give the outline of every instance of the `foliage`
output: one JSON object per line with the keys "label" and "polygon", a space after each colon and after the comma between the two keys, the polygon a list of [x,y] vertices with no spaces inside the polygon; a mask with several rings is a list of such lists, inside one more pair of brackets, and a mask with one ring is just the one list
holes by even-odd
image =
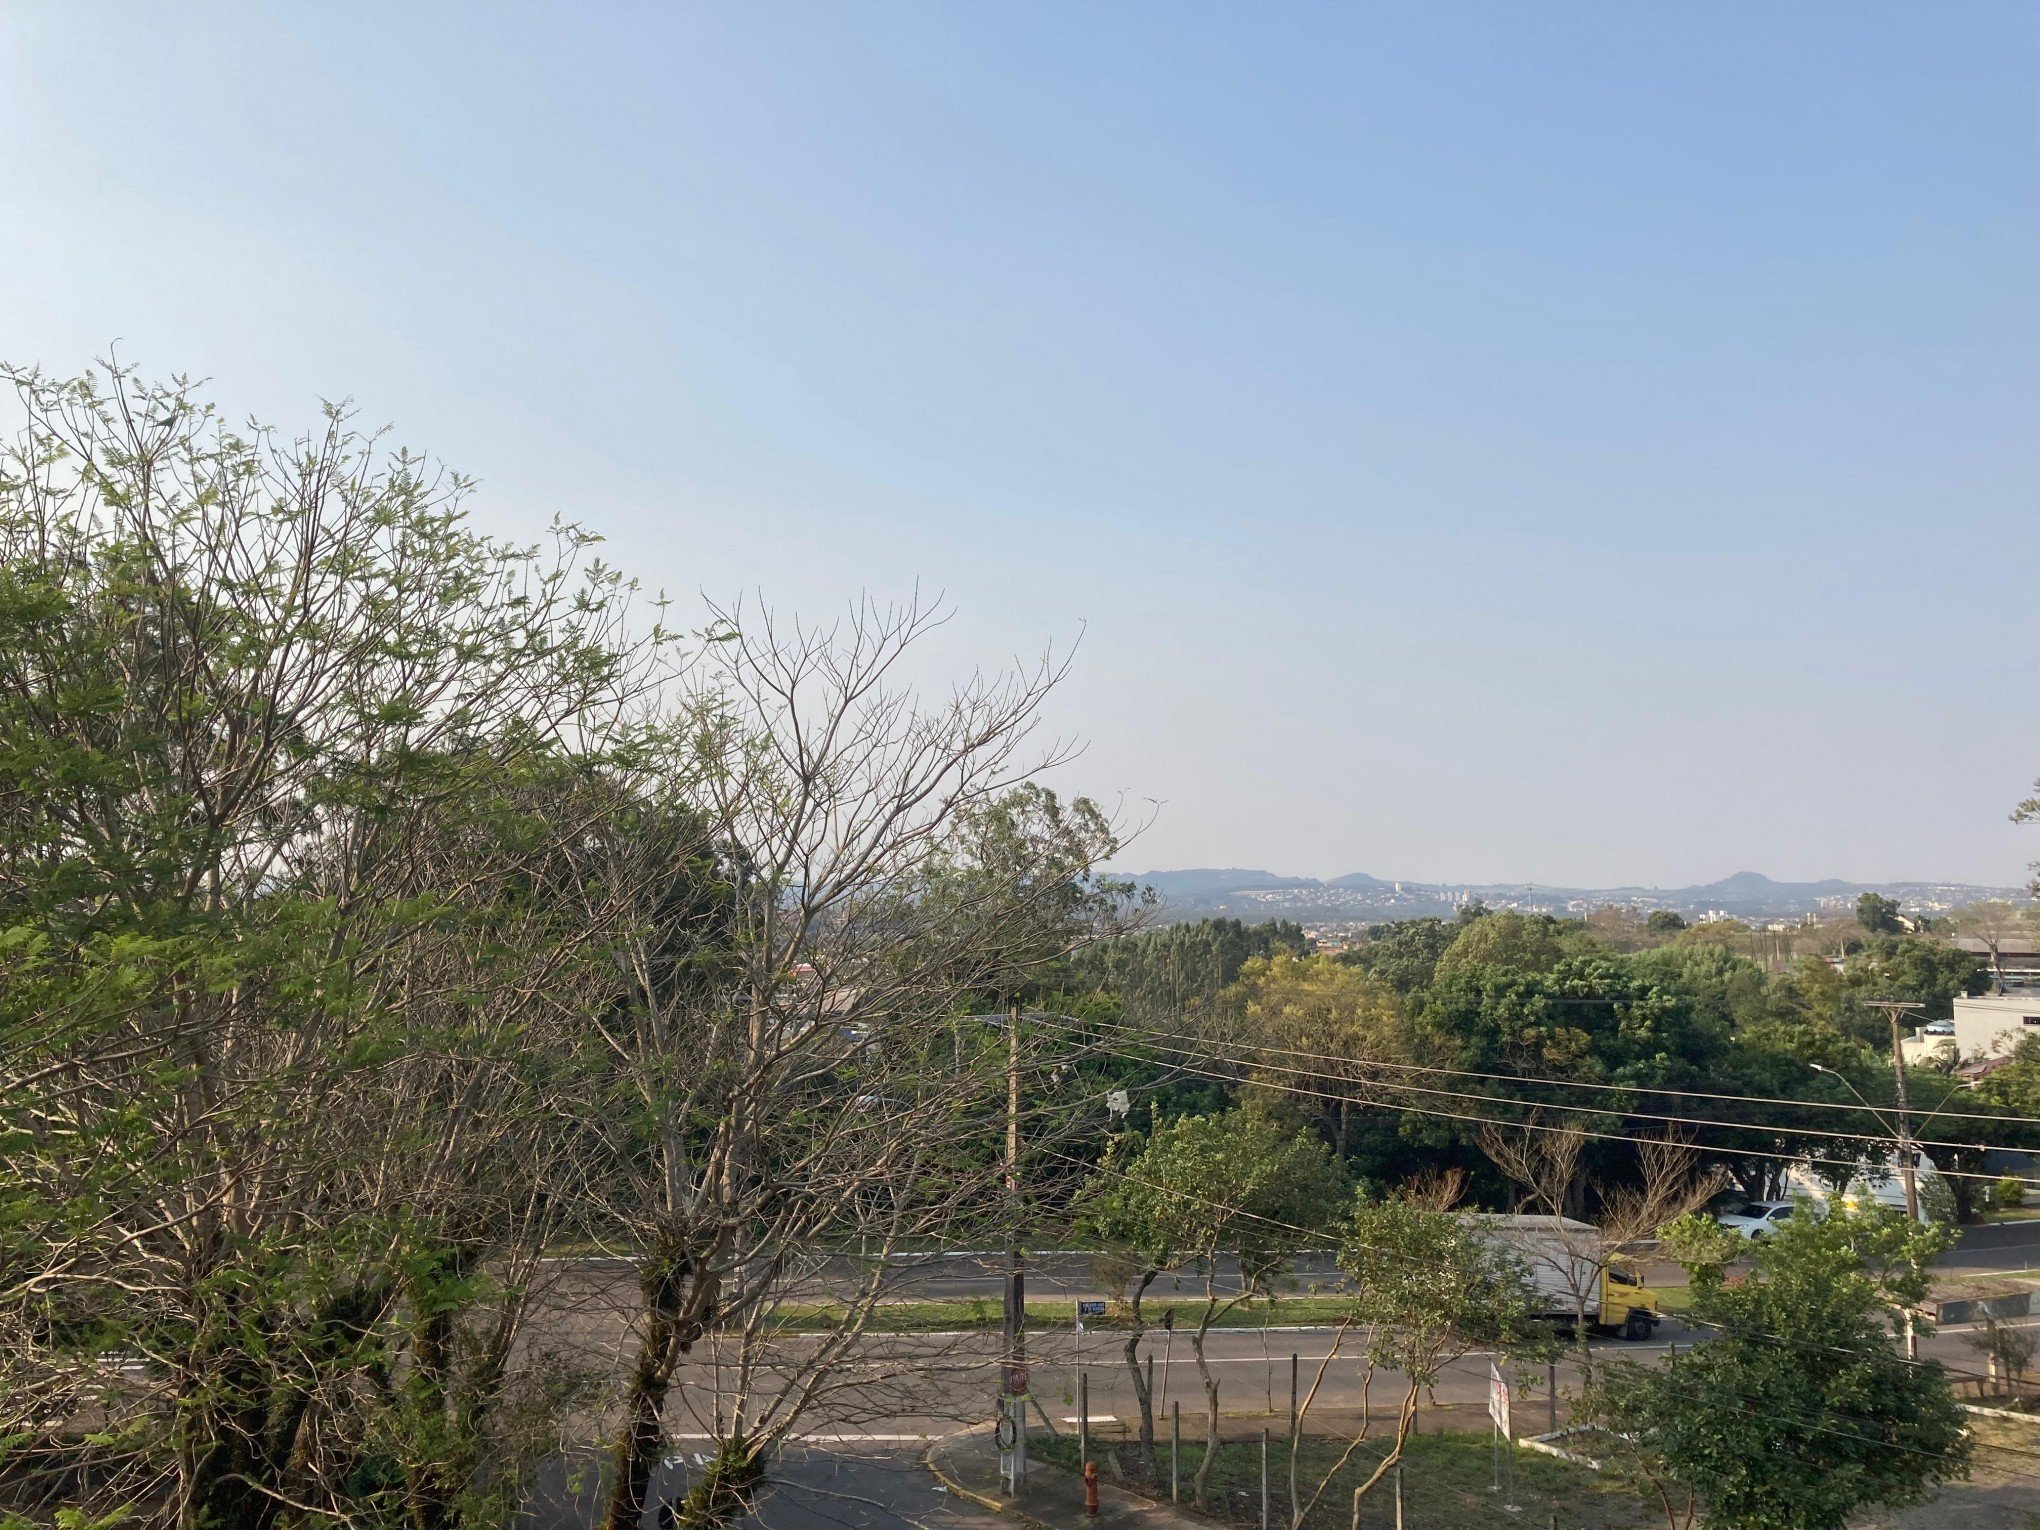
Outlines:
{"label": "foliage", "polygon": [[1866,891],[1859,896],[1855,908],[1857,922],[1871,935],[1888,935],[1898,933],[1902,928],[1899,917],[1900,907],[1895,900],[1874,892]]}
{"label": "foliage", "polygon": [[1246,1287],[1258,1291],[1319,1228],[1329,1228],[1345,1193],[1344,1181],[1322,1144],[1309,1134],[1288,1132],[1269,1118],[1243,1109],[1211,1116],[1183,1118],[1157,1130],[1138,1154],[1121,1166],[1108,1160],[1080,1202],[1080,1223],[1112,1247],[1127,1250],[1145,1266],[1164,1268],[1188,1257],[1210,1262],[1221,1249],[1237,1257]]}
{"label": "foliage", "polygon": [[1313,1124],[1320,1127],[1342,1165],[1347,1161],[1351,1115],[1371,1095],[1380,1095],[1378,1063],[1405,1064],[1417,1055],[1416,1041],[1398,998],[1383,982],[1364,971],[1323,956],[1299,957],[1280,950],[1271,957],[1249,960],[1225,996],[1227,1012],[1252,1048],[1274,1048],[1263,1063],[1248,1068],[1249,1085],[1260,1084],[1275,1101],[1300,1100],[1312,1108]]}
{"label": "foliage", "polygon": [[1441,984],[1464,972],[1484,970],[1521,974],[1549,973],[1567,958],[1599,949],[1578,921],[1561,920],[1549,915],[1527,915],[1505,910],[1465,924],[1438,963],[1434,980]]}
{"label": "foliage", "polygon": [[1117,996],[1129,1018],[1141,1026],[1156,1021],[1173,1021],[1210,1003],[1237,978],[1245,963],[1281,952],[1302,956],[1309,944],[1300,926],[1282,920],[1249,926],[1236,919],[1220,918],[1174,924],[1095,942],[1074,953],[1071,964],[1072,983],[1108,990]]}
{"label": "foliage", "polygon": [[[573,1072],[573,1019],[610,987],[595,927],[562,917],[532,870],[584,827],[582,785],[632,744],[626,714],[657,651],[624,636],[630,589],[562,525],[550,553],[492,542],[464,521],[464,482],[353,431],[340,410],[298,442],[223,427],[186,384],[158,387],[115,371],[69,382],[13,372],[28,430],[0,462],[0,945],[0,1127],[11,1169],[0,1195],[0,1432],[25,1432],[56,1460],[53,1420],[104,1418],[93,1477],[109,1506],[166,1492],[186,1524],[266,1527],[290,1501],[337,1513],[403,1511],[426,1528],[489,1511],[481,1462],[514,1472],[523,1385],[505,1366],[558,1185],[534,1144],[539,1100]],[[108,1388],[100,1355],[135,1356],[149,1387]]]}
{"label": "foliage", "polygon": [[1694,1264],[1690,1320],[1714,1335],[1661,1366],[1622,1362],[1605,1367],[1585,1403],[1586,1413],[1617,1436],[1616,1460],[1657,1486],[1671,1512],[1686,1493],[1698,1499],[1708,1524],[1730,1530],[1836,1530],[1863,1507],[1906,1505],[1963,1470],[1968,1451],[1961,1414],[1938,1362],[1908,1362],[1893,1344],[1894,1311],[1923,1299],[1928,1261],[1948,1246],[1950,1235],[1883,1212],[1795,1219],[1749,1252],[1755,1270],[1741,1282],[1730,1282],[1711,1248]]}
{"label": "foliage", "polygon": [[1464,923],[1450,923],[1434,917],[1377,924],[1368,930],[1366,939],[1347,948],[1335,959],[1373,975],[1398,994],[1407,997],[1429,989],[1434,981],[1438,962],[1460,934]]}

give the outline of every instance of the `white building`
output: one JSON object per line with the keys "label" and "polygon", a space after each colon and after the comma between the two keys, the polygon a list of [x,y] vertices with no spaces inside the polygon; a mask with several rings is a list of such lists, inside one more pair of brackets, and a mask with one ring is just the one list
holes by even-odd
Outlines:
{"label": "white building", "polygon": [[1956,998],[1953,1002],[1954,1045],[1962,1061],[2007,1055],[2024,1035],[2040,1035],[2040,990],[2012,991],[2008,993]]}

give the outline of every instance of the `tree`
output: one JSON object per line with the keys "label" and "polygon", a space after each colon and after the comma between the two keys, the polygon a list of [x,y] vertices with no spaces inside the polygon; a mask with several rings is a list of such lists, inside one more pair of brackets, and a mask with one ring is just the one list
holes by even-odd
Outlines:
{"label": "tree", "polygon": [[1900,933],[1903,928],[1899,918],[1900,906],[1897,901],[1874,892],[1867,891],[1859,895],[1856,905],[1856,919],[1864,930],[1873,935],[1892,935]]}
{"label": "tree", "polygon": [[1548,915],[1524,915],[1511,910],[1489,915],[1465,925],[1437,965],[1436,976],[1441,981],[1455,974],[1480,969],[1530,975],[1549,972],[1570,956],[1587,954],[1599,949],[1580,922],[1559,920]]}
{"label": "tree", "polygon": [[1379,1062],[1411,1058],[1413,1035],[1393,992],[1367,973],[1327,957],[1298,957],[1285,951],[1247,962],[1225,999],[1241,1042],[1256,1055],[1268,1055],[1268,1065],[1250,1069],[1248,1078],[1266,1081],[1275,1091],[1314,1102],[1340,1165],[1347,1163],[1350,1119],[1353,1108],[1378,1090]]}
{"label": "tree", "polygon": [[1073,976],[1081,983],[1103,988],[1118,997],[1130,1024],[1179,1029],[1184,1018],[1206,1006],[1235,981],[1246,962],[1285,951],[1301,957],[1310,945],[1301,927],[1289,921],[1268,921],[1251,927],[1236,919],[1220,918],[1171,924],[1097,942],[1078,951],[1072,963]]}
{"label": "tree", "polygon": [[[665,758],[650,757],[640,793],[670,792],[671,804],[600,839],[598,902],[650,894],[617,956],[629,982],[601,1032],[619,1089],[599,1106],[619,1134],[601,1212],[622,1231],[644,1295],[633,1320],[635,1359],[622,1396],[606,1517],[613,1530],[637,1530],[676,1405],[710,1432],[709,1462],[674,1512],[679,1525],[723,1524],[748,1508],[782,1439],[818,1404],[871,1414],[899,1401],[860,1359],[891,1254],[907,1242],[1003,1230],[1014,1200],[1001,1194],[1009,1049],[1025,1039],[1007,1000],[1115,913],[1123,891],[1091,875],[1117,841],[1089,801],[1064,803],[1029,779],[1042,762],[1024,751],[1037,708],[1058,669],[979,680],[930,711],[887,681],[940,613],[859,609],[843,628],[815,630],[726,613]],[[800,1256],[826,1245],[861,1247],[871,1262],[825,1338],[787,1339],[771,1320],[787,1300],[819,1296]],[[695,863],[713,864],[691,882],[727,884],[729,895],[680,897],[722,927],[705,962],[675,951],[674,886]],[[1030,1074],[1041,1064],[1030,1041],[1021,1060]],[[994,1006],[997,1045],[978,1013]]]}
{"label": "tree", "polygon": [[1661,937],[1673,935],[1687,928],[1687,920],[1676,911],[1660,909],[1651,911],[1647,920],[1647,929],[1651,935]]}
{"label": "tree", "polygon": [[[2013,823],[2028,824],[2040,821],[2040,782],[2035,782],[2036,795],[2025,799],[2017,805],[2010,816]],[[2040,897],[2040,861],[2033,864],[2035,876],[2029,888],[2035,897]]]}
{"label": "tree", "polygon": [[1465,926],[1429,917],[1370,926],[1364,940],[1345,949],[1335,959],[1376,976],[1398,994],[1407,997],[1428,989],[1433,983],[1438,962]]}
{"label": "tree", "polygon": [[[1365,1403],[1378,1370],[1397,1372],[1403,1382],[1388,1447],[1357,1491],[1362,1499],[1388,1477],[1404,1454],[1422,1391],[1434,1387],[1445,1368],[1473,1350],[1489,1350],[1501,1358],[1544,1353],[1549,1343],[1533,1329],[1534,1292],[1523,1269],[1503,1246],[1479,1235],[1474,1224],[1447,1209],[1459,1190],[1456,1177],[1430,1185],[1413,1185],[1396,1197],[1359,1196],[1340,1231],[1339,1264],[1349,1277],[1353,1294],[1349,1310],[1298,1409],[1291,1441],[1291,1527],[1300,1526],[1370,1431],[1371,1413]],[[1351,1329],[1360,1331],[1365,1355],[1362,1422],[1345,1451],[1306,1498],[1300,1500],[1295,1467],[1302,1424],[1330,1366]]]}
{"label": "tree", "polygon": [[1989,957],[1989,967],[1997,990],[2003,993],[2005,985],[2001,949],[2012,940],[2027,934],[2033,929],[2026,910],[2005,899],[1984,899],[1956,910],[1950,917],[1950,927],[1955,934],[1973,937],[1983,945]]}
{"label": "tree", "polygon": [[1653,1488],[1674,1530],[1691,1522],[1696,1507],[1721,1530],[1839,1530],[1859,1509],[1914,1503],[1936,1484],[1961,1474],[1970,1449],[1941,1365],[1907,1360],[1894,1348],[1894,1313],[1923,1299],[1929,1261],[1949,1244],[1949,1235],[1882,1212],[1797,1218],[1748,1252],[1755,1270],[1736,1284],[1723,1276],[1730,1249],[1714,1226],[1692,1218],[1667,1238],[1694,1277],[1690,1320],[1715,1335],[1660,1366],[1618,1361],[1605,1367],[1585,1400],[1585,1413],[1610,1432],[1612,1459]]}
{"label": "tree", "polygon": [[[0,943],[11,955],[0,978],[0,1430],[28,1466],[71,1460],[66,1432],[91,1417],[88,1510],[158,1499],[180,1526],[264,1530],[282,1517],[404,1516],[422,1530],[497,1512],[519,1469],[513,1414],[546,1401],[507,1365],[567,1172],[539,1147],[541,1126],[573,1070],[578,1023],[607,991],[600,930],[534,896],[531,871],[588,828],[569,783],[602,771],[625,741],[662,647],[628,637],[629,586],[586,554],[591,538],[563,525],[550,552],[481,537],[464,519],[465,482],[356,432],[337,408],[307,437],[224,427],[190,384],[153,386],[111,369],[71,381],[11,371],[26,430],[0,457]],[[145,1385],[109,1381],[108,1352],[130,1357]]]}
{"label": "tree", "polygon": [[[1206,1340],[1213,1321],[1242,1302],[1264,1293],[1270,1282],[1321,1229],[1329,1230],[1346,1192],[1343,1178],[1322,1145],[1308,1133],[1293,1133],[1254,1111],[1235,1110],[1212,1116],[1186,1117],[1159,1129],[1123,1168],[1107,1163],[1086,1199],[1088,1220],[1150,1268],[1178,1253],[1199,1260],[1204,1273],[1205,1298],[1191,1342],[1207,1404],[1207,1448],[1193,1483],[1194,1495],[1201,1505],[1219,1446],[1219,1388],[1206,1354]],[[1220,1294],[1220,1253],[1232,1252],[1240,1269],[1238,1290]],[[1152,1407],[1136,1365],[1136,1394],[1143,1408],[1143,1442],[1152,1446]]]}

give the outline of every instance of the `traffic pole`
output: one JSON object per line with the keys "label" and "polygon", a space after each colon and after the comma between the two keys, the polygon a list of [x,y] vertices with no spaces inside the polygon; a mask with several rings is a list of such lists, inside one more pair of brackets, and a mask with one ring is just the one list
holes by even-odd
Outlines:
{"label": "traffic pole", "polygon": [[1175,1399],[1171,1405],[1170,1477],[1172,1502],[1179,1502],[1180,1458],[1180,1399]]}

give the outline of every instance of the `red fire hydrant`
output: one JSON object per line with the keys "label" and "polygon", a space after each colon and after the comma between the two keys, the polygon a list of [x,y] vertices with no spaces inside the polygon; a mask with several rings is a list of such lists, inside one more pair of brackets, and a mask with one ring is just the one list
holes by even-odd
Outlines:
{"label": "red fire hydrant", "polygon": [[1088,1516],[1096,1516],[1099,1511],[1098,1471],[1096,1461],[1087,1461],[1084,1466],[1083,1475],[1085,1498],[1085,1511]]}

